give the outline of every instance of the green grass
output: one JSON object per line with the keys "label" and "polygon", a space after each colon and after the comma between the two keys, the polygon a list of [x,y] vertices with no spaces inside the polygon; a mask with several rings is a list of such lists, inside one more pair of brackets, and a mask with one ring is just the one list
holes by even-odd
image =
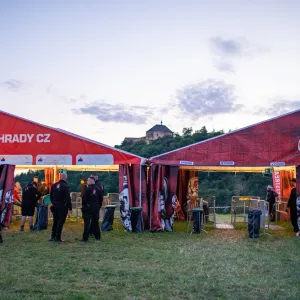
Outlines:
{"label": "green grass", "polygon": [[263,236],[258,239],[248,239],[246,228],[225,231],[209,229],[209,234],[192,235],[185,233],[185,223],[177,223],[175,233],[148,233],[134,234],[126,233],[122,230],[102,234],[104,239],[100,242],[91,239],[87,244],[80,243],[82,224],[68,221],[62,235],[66,242],[60,245],[47,242],[50,234],[49,230],[32,233],[27,232],[19,233],[16,227],[4,232],[5,243],[0,246],[0,268],[1,272],[0,287],[0,299],[168,299],[300,299],[300,241],[291,230],[272,232],[272,237]]}

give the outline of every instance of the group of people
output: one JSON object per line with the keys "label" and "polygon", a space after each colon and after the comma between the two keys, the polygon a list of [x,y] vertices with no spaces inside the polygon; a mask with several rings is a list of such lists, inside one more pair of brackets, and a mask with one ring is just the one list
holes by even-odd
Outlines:
{"label": "group of people", "polygon": [[[287,205],[287,211],[290,210],[290,219],[295,232],[298,237],[300,237],[300,213],[297,209],[297,202],[296,183],[296,179],[294,178],[290,180],[290,184],[292,188],[291,190],[289,199]],[[278,194],[276,193],[271,185],[270,184],[267,188],[267,195],[266,199],[269,204],[269,216],[271,221],[275,221],[275,208],[276,200],[278,196]]]}
{"label": "group of people", "polygon": [[[59,181],[53,184],[50,192],[44,180],[42,180],[39,184],[38,177],[34,177],[32,183],[24,187],[20,197],[20,185],[16,183],[14,190],[14,204],[20,206],[21,206],[22,216],[21,220],[20,231],[24,231],[24,226],[27,218],[27,216],[31,232],[34,230],[33,221],[33,217],[35,213],[35,208],[41,197],[50,194],[51,205],[50,209],[53,215],[53,223],[51,237],[49,241],[54,242],[62,242],[61,236],[64,224],[66,220],[68,213],[70,214],[72,210],[72,205],[69,187],[67,183],[67,174],[61,173]],[[92,174],[83,185],[82,196],[82,214],[84,221],[84,229],[82,239],[83,242],[87,242],[89,238],[93,236],[96,240],[100,240],[101,234],[99,223],[100,211],[103,200],[104,188],[98,178],[97,174]],[[0,244],[3,240],[0,232]]]}
{"label": "group of people", "polygon": [[[93,174],[87,179],[87,183],[82,193],[82,214],[84,221],[84,230],[81,242],[87,242],[90,236],[94,236],[96,240],[101,240],[101,233],[99,223],[100,211],[103,200],[103,186],[98,179],[97,174]],[[63,227],[67,216],[72,210],[72,205],[70,195],[69,187],[67,183],[67,174],[63,173],[62,172],[60,180],[52,185],[50,196],[51,204],[52,202],[51,210],[53,214],[53,224],[51,237],[49,241],[54,242],[62,242],[61,236]]]}

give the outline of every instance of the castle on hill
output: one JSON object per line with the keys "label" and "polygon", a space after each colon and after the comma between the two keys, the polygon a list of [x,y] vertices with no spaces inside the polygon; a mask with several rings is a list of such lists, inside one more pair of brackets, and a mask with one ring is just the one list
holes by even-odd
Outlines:
{"label": "castle on hill", "polygon": [[173,132],[166,126],[161,122],[160,124],[157,124],[151,128],[147,131],[146,132],[146,136],[138,138],[130,137],[126,137],[124,140],[124,142],[129,142],[134,143],[140,141],[145,141],[148,143],[149,143],[160,138],[166,137],[168,136],[173,137]]}

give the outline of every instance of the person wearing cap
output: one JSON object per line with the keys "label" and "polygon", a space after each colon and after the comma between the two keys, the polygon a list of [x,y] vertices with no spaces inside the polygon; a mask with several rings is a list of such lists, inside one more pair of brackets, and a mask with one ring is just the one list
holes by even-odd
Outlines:
{"label": "person wearing cap", "polygon": [[268,185],[267,188],[267,194],[266,199],[269,204],[269,217],[271,222],[275,221],[275,214],[274,214],[276,198],[278,197],[278,194],[274,191],[272,186],[270,185]]}
{"label": "person wearing cap", "polygon": [[292,187],[290,195],[287,206],[290,210],[290,218],[292,225],[294,229],[294,232],[298,232],[299,229],[298,226],[297,212],[296,201],[297,196],[296,193],[296,180],[294,177],[290,182]]}
{"label": "person wearing cap", "polygon": [[60,180],[52,185],[50,196],[50,200],[52,204],[51,210],[53,214],[53,222],[51,238],[49,241],[54,242],[62,242],[61,236],[64,224],[69,211],[70,213],[72,210],[72,206],[70,194],[69,186],[66,181],[67,181],[67,174],[63,172],[60,176]]}
{"label": "person wearing cap", "polygon": [[82,240],[84,242],[88,242],[89,234],[92,233],[97,241],[101,239],[101,233],[99,223],[99,219],[100,209],[102,205],[103,199],[103,194],[101,189],[95,185],[96,179],[92,176],[90,176],[87,181],[88,186],[85,190],[82,199],[82,213],[84,221],[84,230]]}
{"label": "person wearing cap", "polygon": [[35,208],[39,199],[40,199],[41,195],[42,194],[38,191],[36,182],[32,182],[32,183],[28,185],[23,189],[22,198],[22,204],[21,208],[22,212],[21,224],[20,231],[24,231],[24,226],[25,224],[27,216],[28,218],[29,223],[30,227],[30,230],[33,230],[33,217],[35,212]]}

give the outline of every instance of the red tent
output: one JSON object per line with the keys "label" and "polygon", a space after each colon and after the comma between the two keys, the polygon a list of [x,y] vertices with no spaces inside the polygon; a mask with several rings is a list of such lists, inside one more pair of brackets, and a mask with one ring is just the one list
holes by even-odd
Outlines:
{"label": "red tent", "polygon": [[182,166],[222,166],[226,167],[230,166],[243,167],[290,166],[300,165],[300,110],[292,112],[242,129],[241,129],[207,140],[200,142],[169,152],[151,158],[150,161],[155,164]]}
{"label": "red tent", "polygon": [[58,168],[72,170],[119,171],[120,180],[119,185],[128,211],[129,207],[140,206],[146,207],[145,196],[145,168],[141,167],[146,162],[144,158],[100,143],[62,130],[43,125],[0,111],[0,175],[3,175],[2,182],[9,181],[8,187],[12,190],[14,181],[13,176],[15,168],[24,169],[44,169],[46,181],[49,176],[48,183],[54,182],[58,172]]}
{"label": "red tent", "polygon": [[[152,164],[150,177],[149,181],[151,185],[150,204],[151,209],[150,214],[151,229],[155,231],[163,229],[165,221],[172,220],[172,207],[174,206],[173,199],[178,198],[179,202],[182,207],[186,204],[187,198],[198,194],[198,171],[235,172],[263,172],[266,168],[274,167],[273,180],[275,188],[281,189],[287,185],[290,193],[290,186],[289,177],[295,176],[295,166],[300,166],[300,110],[292,112],[236,131],[235,131],[172,151],[150,158],[149,163]],[[300,194],[300,167],[296,167],[297,187],[297,193]],[[169,192],[161,205],[161,195],[164,195],[164,180]],[[167,217],[162,218],[161,211],[166,209],[167,213]],[[281,173],[288,175],[286,176],[280,176]]]}
{"label": "red tent", "polygon": [[118,165],[125,164],[135,164],[140,165],[144,162],[143,158],[77,135],[58,129],[53,128],[30,121],[2,111],[0,111],[0,164],[10,164],[25,168],[29,166],[43,169],[45,166],[59,166],[71,169],[89,169],[93,168],[118,170]]}

